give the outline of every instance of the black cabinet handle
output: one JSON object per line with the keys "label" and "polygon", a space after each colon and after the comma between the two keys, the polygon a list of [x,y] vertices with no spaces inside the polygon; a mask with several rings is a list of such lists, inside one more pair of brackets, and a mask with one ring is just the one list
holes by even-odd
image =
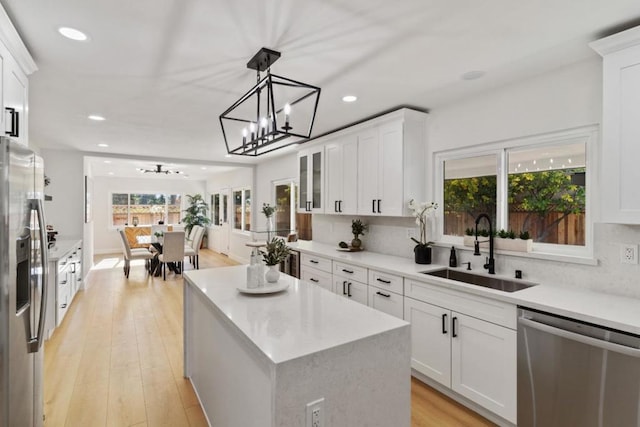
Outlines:
{"label": "black cabinet handle", "polygon": [[353,283],[349,282],[347,284],[347,296],[350,297],[352,296],[351,291],[351,284]]}
{"label": "black cabinet handle", "polygon": [[381,278],[377,278],[376,280],[383,283],[387,284],[391,284],[391,281],[382,279]]}
{"label": "black cabinet handle", "polygon": [[378,199],[377,202],[378,202],[377,205],[377,213],[381,213],[380,207],[381,201],[381,199]]}
{"label": "black cabinet handle", "polygon": [[447,314],[445,313],[446,314],[442,314],[442,332],[443,334],[447,334],[446,323],[447,325]]}
{"label": "black cabinet handle", "polygon": [[61,306],[60,307],[64,309],[64,308],[68,307],[67,306],[66,302],[65,304],[61,304]]}
{"label": "black cabinet handle", "polygon": [[320,263],[317,261],[312,259],[308,261],[311,263],[316,264]]}
{"label": "black cabinet handle", "polygon": [[309,201],[307,203],[308,206],[307,211],[310,212],[311,212],[312,208],[312,203],[313,202]]}
{"label": "black cabinet handle", "polygon": [[343,295],[346,295],[346,287],[347,281],[343,281]]}
{"label": "black cabinet handle", "polygon": [[457,330],[456,332],[458,320],[457,317],[453,317],[452,320],[452,337],[457,337]]}
{"label": "black cabinet handle", "polygon": [[375,201],[376,203],[375,199],[373,200],[372,201],[372,213],[375,213]]}
{"label": "black cabinet handle", "polygon": [[376,294],[387,298],[390,298],[391,295],[390,294],[386,294],[379,291],[377,291]]}
{"label": "black cabinet handle", "polygon": [[310,278],[309,280],[316,283],[319,282],[318,280],[314,278]]}
{"label": "black cabinet handle", "polygon": [[350,270],[345,269],[341,269],[343,270],[341,271],[349,274],[353,274],[355,272]]}
{"label": "black cabinet handle", "polygon": [[341,206],[342,200],[341,200],[339,201],[338,202],[338,212],[342,213],[342,209]]}
{"label": "black cabinet handle", "polygon": [[336,212],[340,212],[339,207],[339,202],[337,199],[334,203],[334,211]]}
{"label": "black cabinet handle", "polygon": [[66,285],[67,284],[67,280],[63,280],[65,281],[60,282],[60,285]]}
{"label": "black cabinet handle", "polygon": [[11,124],[11,128],[8,132],[5,127],[5,134],[12,137],[19,137],[19,112],[16,112],[14,108],[5,107],[6,112],[10,114],[10,120],[7,121]]}

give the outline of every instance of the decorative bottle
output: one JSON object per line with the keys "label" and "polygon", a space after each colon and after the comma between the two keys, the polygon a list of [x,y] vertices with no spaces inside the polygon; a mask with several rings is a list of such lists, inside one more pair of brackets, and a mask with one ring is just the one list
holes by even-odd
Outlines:
{"label": "decorative bottle", "polygon": [[456,247],[452,246],[450,254],[449,265],[449,267],[457,267],[457,258],[455,248]]}

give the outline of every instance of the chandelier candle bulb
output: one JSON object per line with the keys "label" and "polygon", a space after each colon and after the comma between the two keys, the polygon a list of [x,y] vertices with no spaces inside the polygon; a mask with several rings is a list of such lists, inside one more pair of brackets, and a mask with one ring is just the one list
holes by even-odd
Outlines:
{"label": "chandelier candle bulb", "polygon": [[251,137],[251,141],[254,141],[255,137],[255,124],[252,122],[251,121],[249,128],[250,126]]}
{"label": "chandelier candle bulb", "polygon": [[285,120],[285,124],[284,128],[285,130],[289,130],[290,128],[289,124],[290,118],[291,108],[290,104],[286,103],[284,107]]}
{"label": "chandelier candle bulb", "polygon": [[243,138],[243,146],[246,146],[246,141],[247,133],[248,133],[246,128],[243,128],[242,132]]}

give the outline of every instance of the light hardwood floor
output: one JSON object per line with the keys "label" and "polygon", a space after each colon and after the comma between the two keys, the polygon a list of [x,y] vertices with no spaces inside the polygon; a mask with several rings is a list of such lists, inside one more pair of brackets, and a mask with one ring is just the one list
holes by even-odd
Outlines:
{"label": "light hardwood floor", "polygon": [[[44,381],[45,427],[141,426],[206,426],[206,421],[190,383],[183,378],[182,351],[182,277],[168,274],[166,281],[148,276],[142,263],[132,263],[129,280],[124,277],[122,269],[123,263],[121,255],[98,256],[86,290],[77,294],[62,324],[45,344],[45,376]],[[481,417],[416,380],[412,380],[412,426],[486,426],[493,425]],[[235,262],[210,250],[200,252],[200,268],[208,268],[235,265]]]}

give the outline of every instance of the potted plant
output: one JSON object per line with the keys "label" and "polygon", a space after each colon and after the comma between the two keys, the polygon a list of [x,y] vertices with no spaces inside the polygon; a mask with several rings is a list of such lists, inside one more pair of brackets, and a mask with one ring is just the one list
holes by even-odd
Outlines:
{"label": "potted plant", "polygon": [[273,220],[273,214],[275,213],[276,209],[276,208],[267,203],[263,203],[262,212],[266,217],[267,221],[267,232],[269,232],[273,231],[274,227]]}
{"label": "potted plant", "polygon": [[193,226],[198,225],[205,227],[211,222],[207,215],[208,206],[204,200],[201,194],[196,194],[194,195],[187,195],[189,207],[182,212],[186,212],[186,216],[180,220],[185,226],[185,232],[187,236],[189,235]]}
{"label": "potted plant", "polygon": [[274,237],[266,245],[266,251],[261,251],[265,264],[269,267],[265,277],[266,281],[270,283],[274,283],[278,281],[280,273],[278,269],[280,263],[284,261],[290,253],[290,250],[283,239]]}
{"label": "potted plant", "polygon": [[431,246],[434,243],[426,240],[426,228],[429,214],[438,207],[435,202],[427,203],[428,202],[416,203],[412,198],[408,205],[409,209],[414,217],[416,218],[416,222],[419,226],[419,239],[412,237],[411,238],[416,244],[414,250],[415,262],[418,264],[431,264]]}
{"label": "potted plant", "polygon": [[356,219],[352,221],[352,233],[354,237],[351,243],[352,249],[361,249],[362,243],[358,236],[363,235],[367,229],[367,225],[363,223],[360,219]]}

